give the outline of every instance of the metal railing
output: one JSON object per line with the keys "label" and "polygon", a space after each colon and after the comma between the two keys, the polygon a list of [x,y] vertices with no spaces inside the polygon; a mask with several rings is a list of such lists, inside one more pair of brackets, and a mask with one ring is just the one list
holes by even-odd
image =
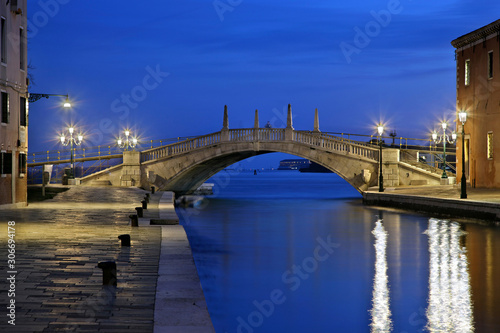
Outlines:
{"label": "metal railing", "polygon": [[[94,146],[82,148],[78,147],[74,147],[73,150],[75,162],[94,161],[94,160],[120,158],[124,152],[116,145],[100,145],[98,146]],[[40,152],[28,153],[28,166],[31,167],[47,164],[56,164],[69,163],[70,161],[71,149],[63,149],[59,150],[49,150]],[[177,137],[167,139],[146,141],[142,146],[145,146],[152,148],[159,147],[176,142],[187,140],[190,137]],[[140,150],[141,146],[138,146],[137,149]]]}
{"label": "metal railing", "polygon": [[[437,173],[438,169],[442,170],[443,160],[443,156],[442,145],[436,145],[432,139],[426,139],[410,138],[386,136],[382,136],[383,144],[383,148],[395,148],[400,149],[400,161],[407,162],[425,164],[435,168]],[[360,142],[365,141],[372,145],[376,145],[378,141],[378,136],[374,135],[367,135],[343,133],[331,132],[326,132],[329,134],[344,141],[361,143]],[[446,163],[447,170],[456,173],[456,146],[447,146],[446,151],[447,158]]]}
{"label": "metal railing", "polygon": [[[421,164],[425,164],[435,169],[435,171],[442,170],[443,162],[443,152],[441,147],[433,146],[429,148],[421,147],[415,147],[407,149],[400,149],[400,161],[405,162],[412,164],[420,163]],[[456,173],[456,147],[450,147],[446,149],[446,168],[448,172]]]}
{"label": "metal railing", "polygon": [[[74,148],[73,147],[74,161],[94,160],[103,158],[116,158],[122,156],[122,151],[118,147],[106,146],[96,146],[98,147]],[[67,163],[70,161],[71,149],[66,149],[64,150],[58,150],[30,153],[29,155],[28,166],[30,167],[49,163],[54,164]]]}

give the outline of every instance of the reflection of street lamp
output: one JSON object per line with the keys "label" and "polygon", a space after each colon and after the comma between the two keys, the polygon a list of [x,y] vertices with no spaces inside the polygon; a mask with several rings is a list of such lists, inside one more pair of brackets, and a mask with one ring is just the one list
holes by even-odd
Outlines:
{"label": "reflection of street lamp", "polygon": [[137,145],[138,141],[136,137],[130,138],[129,139],[130,133],[129,129],[124,131],[125,136],[125,140],[122,140],[121,137],[117,140],[117,144],[119,147],[120,148],[125,148],[126,152],[128,150],[128,146],[129,147],[133,149]]}
{"label": "reflection of street lamp", "polygon": [[446,133],[447,124],[444,120],[441,124],[443,131],[443,133],[440,137],[435,130],[432,134],[432,138],[435,143],[438,144],[443,141],[443,173],[441,178],[444,179],[448,178],[447,174],[446,173],[446,142],[453,144],[456,140],[457,135],[455,131],[452,132],[451,139],[450,141],[450,138]]}
{"label": "reflection of street lamp", "polygon": [[377,130],[379,138],[379,144],[380,148],[379,157],[379,192],[384,192],[383,181],[382,162],[382,135],[384,131],[384,127],[382,124],[378,124],[380,125],[377,125]]}
{"label": "reflection of street lamp", "polygon": [[69,178],[73,179],[74,177],[74,166],[73,159],[74,161],[73,150],[73,144],[77,145],[77,146],[81,144],[83,140],[83,135],[79,134],[76,138],[73,135],[74,131],[74,127],[69,127],[68,132],[69,130],[69,137],[66,141],[66,137],[63,133],[60,137],[61,144],[66,147],[69,143],[70,145],[70,153],[71,173],[69,177]]}
{"label": "reflection of street lamp", "polygon": [[464,143],[465,131],[464,129],[466,120],[467,120],[467,112],[465,111],[461,111],[458,113],[459,119],[459,120],[462,124],[462,168],[461,189],[461,197],[459,198],[463,199],[467,198],[466,187],[465,165],[465,147]]}
{"label": "reflection of street lamp", "polygon": [[63,105],[64,108],[70,108],[71,106],[71,104],[69,100],[69,96],[68,94],[64,95],[60,94],[46,94],[34,93],[30,93],[28,99],[29,102],[32,103],[42,98],[47,98],[47,99],[51,96],[57,96],[66,97],[66,99]]}

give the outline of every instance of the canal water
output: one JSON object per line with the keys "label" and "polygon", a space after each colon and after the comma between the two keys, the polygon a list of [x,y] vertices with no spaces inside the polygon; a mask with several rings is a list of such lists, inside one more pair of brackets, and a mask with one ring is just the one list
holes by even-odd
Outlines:
{"label": "canal water", "polygon": [[472,332],[500,332],[500,229],[466,221],[444,221],[408,212],[362,206],[360,194],[335,174],[300,173],[295,171],[274,171],[258,173],[223,171],[212,178],[215,194],[196,207],[177,210],[189,239],[212,321],[217,332]]}

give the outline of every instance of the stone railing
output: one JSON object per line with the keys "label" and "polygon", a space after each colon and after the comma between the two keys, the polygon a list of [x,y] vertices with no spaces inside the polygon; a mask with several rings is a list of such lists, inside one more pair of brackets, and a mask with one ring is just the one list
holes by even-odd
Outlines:
{"label": "stone railing", "polygon": [[191,151],[195,149],[201,148],[213,145],[221,141],[221,132],[214,133],[187,140],[176,143],[151,149],[141,152],[141,162],[156,160],[165,157],[179,154],[184,153]]}
{"label": "stone railing", "polygon": [[246,142],[257,141],[255,140],[254,139],[254,129],[250,128],[248,129],[233,129],[229,130],[229,141],[236,142]]}
{"label": "stone railing", "polygon": [[275,128],[249,128],[247,129],[233,129],[229,130],[229,141],[234,142],[244,142],[267,141],[285,141],[285,129]]}
{"label": "stone railing", "polygon": [[258,141],[284,141],[285,139],[285,129],[271,128],[259,128],[258,130],[257,128],[258,134]]}
{"label": "stone railing", "polygon": [[373,160],[378,160],[379,153],[377,149],[363,143],[358,143],[354,141],[341,139],[333,136],[320,133],[315,133],[298,131],[294,131],[294,141],[308,145],[319,147],[326,150],[339,152],[345,154],[351,154]]}
{"label": "stone railing", "polygon": [[[293,141],[299,143],[320,148],[324,150],[335,151],[344,154],[350,154],[373,160],[378,160],[378,149],[365,143],[348,140],[319,132],[317,133],[305,131],[293,131]],[[166,157],[189,152],[193,150],[210,146],[222,142],[222,132],[217,132],[211,134],[147,150],[141,153],[141,161],[143,162],[155,160]],[[285,137],[286,129],[280,128],[248,128],[244,129],[235,129],[227,130],[227,137],[228,142],[281,142],[285,141]]]}

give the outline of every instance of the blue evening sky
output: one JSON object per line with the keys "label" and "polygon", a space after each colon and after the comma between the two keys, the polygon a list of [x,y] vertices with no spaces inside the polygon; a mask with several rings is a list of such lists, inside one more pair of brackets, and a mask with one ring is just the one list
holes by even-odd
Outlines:
{"label": "blue evening sky", "polygon": [[[375,134],[374,124],[381,119],[387,122],[389,132],[396,129],[398,136],[424,138],[443,116],[452,119],[455,105],[455,59],[451,40],[499,19],[500,3],[486,0],[355,0],[351,1],[229,0],[106,1],[86,0],[28,0],[29,29],[28,54],[33,79],[30,93],[69,94],[74,104],[72,112],[63,111],[57,98],[43,99],[30,105],[29,152],[58,149],[57,136],[68,122],[75,123],[84,131],[87,146],[111,145],[122,129],[128,126],[144,141],[212,133],[221,130],[224,104],[228,104],[230,128],[253,127],[255,109],[259,110],[261,127],[269,120],[276,127],[286,126],[286,105],[292,103],[295,129],[313,130],[314,109],[318,107],[321,131]],[[262,167],[277,166],[274,160],[255,160],[250,163],[267,163]]]}

